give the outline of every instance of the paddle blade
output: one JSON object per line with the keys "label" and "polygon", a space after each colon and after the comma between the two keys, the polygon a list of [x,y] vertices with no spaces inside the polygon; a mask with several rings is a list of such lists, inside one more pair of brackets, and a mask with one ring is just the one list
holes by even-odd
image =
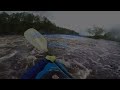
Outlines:
{"label": "paddle blade", "polygon": [[42,35],[36,30],[32,28],[31,28],[26,31],[24,33],[25,38],[36,48],[41,51],[46,52],[48,51],[47,46],[47,41],[44,37],[43,35]]}

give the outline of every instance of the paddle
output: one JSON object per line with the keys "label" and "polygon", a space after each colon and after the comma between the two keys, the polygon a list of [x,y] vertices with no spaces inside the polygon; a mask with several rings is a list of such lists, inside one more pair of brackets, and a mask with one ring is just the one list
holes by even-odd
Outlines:
{"label": "paddle", "polygon": [[[42,34],[41,34],[36,30],[32,28],[31,28],[26,31],[24,33],[25,38],[31,43],[34,47],[43,52],[48,52],[47,45],[47,41]],[[55,63],[63,72],[71,78],[73,78],[67,71],[63,66],[56,61],[56,57],[54,56],[47,55],[46,58],[47,60],[51,60],[50,61]]]}
{"label": "paddle", "polygon": [[24,32],[24,36],[33,46],[39,50],[44,51],[42,52],[47,52],[48,51],[47,46],[47,40],[42,36],[44,35],[42,35],[36,30],[32,28],[30,29],[28,29],[28,30]]}

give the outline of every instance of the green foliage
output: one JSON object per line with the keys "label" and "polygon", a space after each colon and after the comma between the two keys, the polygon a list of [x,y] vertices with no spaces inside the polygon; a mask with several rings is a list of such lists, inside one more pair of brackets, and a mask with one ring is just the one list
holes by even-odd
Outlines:
{"label": "green foliage", "polygon": [[108,33],[107,31],[104,35],[104,39],[115,41],[119,41],[120,43],[120,33],[119,29],[115,28],[113,29],[111,29]]}
{"label": "green foliage", "polygon": [[[105,32],[103,28],[97,27],[93,27],[93,29],[88,29],[88,33],[92,35],[93,36],[87,36],[88,38],[101,39],[109,40],[116,41],[120,42],[120,29],[118,28],[113,28],[106,32]],[[103,34],[104,32],[104,36]]]}
{"label": "green foliage", "polygon": [[40,33],[45,34],[69,34],[80,35],[76,32],[65,28],[58,27],[45,17],[36,16],[32,14],[24,12],[22,13],[14,13],[10,14],[10,15],[4,12],[3,12],[1,13],[0,14],[0,34],[5,34],[3,35],[10,34],[8,35],[15,34],[19,34],[23,35],[23,34],[26,30],[30,28],[34,28],[40,32]]}
{"label": "green foliage", "polygon": [[86,31],[91,35],[93,36],[89,36],[92,38],[99,39],[99,38],[103,38],[104,29],[100,27],[96,26],[93,26],[93,28],[90,28]]}
{"label": "green foliage", "polygon": [[107,32],[104,34],[104,38],[108,39],[112,39],[111,36],[112,36],[111,32]]}

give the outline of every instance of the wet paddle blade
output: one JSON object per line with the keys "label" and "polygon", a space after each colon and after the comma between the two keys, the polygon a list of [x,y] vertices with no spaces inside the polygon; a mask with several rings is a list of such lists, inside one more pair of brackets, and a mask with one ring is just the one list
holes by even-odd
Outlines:
{"label": "wet paddle blade", "polygon": [[35,47],[39,50],[45,52],[47,52],[48,51],[47,46],[47,41],[42,34],[41,34],[36,30],[32,28],[31,28],[26,31],[24,33],[25,38]]}

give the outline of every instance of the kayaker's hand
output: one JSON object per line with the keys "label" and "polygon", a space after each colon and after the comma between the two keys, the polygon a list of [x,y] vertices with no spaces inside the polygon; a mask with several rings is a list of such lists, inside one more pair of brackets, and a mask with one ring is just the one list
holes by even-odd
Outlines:
{"label": "kayaker's hand", "polygon": [[55,62],[56,58],[55,56],[51,56],[47,55],[45,58],[50,61],[53,62]]}

